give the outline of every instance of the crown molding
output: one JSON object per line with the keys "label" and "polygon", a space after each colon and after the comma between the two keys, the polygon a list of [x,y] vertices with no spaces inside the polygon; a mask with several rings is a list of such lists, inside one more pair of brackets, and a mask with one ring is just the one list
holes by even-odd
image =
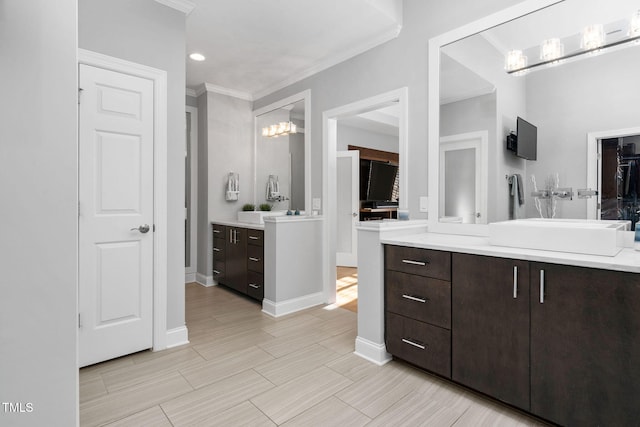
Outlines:
{"label": "crown molding", "polygon": [[196,96],[199,96],[206,92],[211,92],[229,96],[240,99],[248,101],[253,101],[254,97],[249,93],[237,90],[231,89],[216,85],[208,83],[203,83],[196,91]]}
{"label": "crown molding", "polygon": [[313,65],[305,70],[277,83],[273,84],[253,93],[253,99],[259,99],[264,97],[284,88],[347,60],[367,51],[375,47],[398,37],[402,29],[402,25],[400,24],[377,37],[372,38],[361,44],[330,57],[317,62]]}
{"label": "crown molding", "polygon": [[186,96],[188,96],[196,98],[198,95],[196,91],[196,90],[190,88],[186,88]]}
{"label": "crown molding", "polygon": [[155,0],[155,1],[168,7],[172,8],[181,12],[188,16],[192,12],[196,5],[192,2],[188,0]]}

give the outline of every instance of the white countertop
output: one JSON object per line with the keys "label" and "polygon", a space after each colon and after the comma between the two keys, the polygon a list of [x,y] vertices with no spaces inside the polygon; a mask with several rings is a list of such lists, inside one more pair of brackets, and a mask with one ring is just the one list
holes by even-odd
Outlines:
{"label": "white countertop", "polygon": [[486,237],[431,233],[414,234],[381,239],[382,243],[386,244],[419,248],[440,250],[497,257],[520,259],[524,260],[595,268],[636,273],[640,273],[640,251],[625,247],[615,256],[601,256],[539,250],[515,248],[489,245],[489,237]]}
{"label": "white countertop", "polygon": [[249,229],[264,230],[264,224],[248,223],[244,222],[240,222],[236,220],[228,220],[230,219],[223,220],[211,219],[209,223],[213,223],[227,226],[247,228]]}

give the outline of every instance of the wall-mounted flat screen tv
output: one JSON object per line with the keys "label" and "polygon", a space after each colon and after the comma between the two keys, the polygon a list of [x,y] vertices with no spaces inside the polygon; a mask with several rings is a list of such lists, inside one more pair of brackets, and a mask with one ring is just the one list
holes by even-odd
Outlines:
{"label": "wall-mounted flat screen tv", "polygon": [[529,160],[537,160],[537,127],[528,122],[520,117],[517,117],[517,130],[516,135],[509,135],[507,144],[507,148],[515,153],[516,156]]}
{"label": "wall-mounted flat screen tv", "polygon": [[[398,170],[398,166],[393,164],[376,161],[370,161],[368,167],[368,173],[366,173],[367,167],[365,163],[361,162],[361,200],[374,201],[388,201],[392,200],[395,181]],[[363,195],[365,189],[363,184],[366,182],[366,193]],[[366,180],[364,183],[363,178]],[[363,171],[363,165],[365,169]]]}

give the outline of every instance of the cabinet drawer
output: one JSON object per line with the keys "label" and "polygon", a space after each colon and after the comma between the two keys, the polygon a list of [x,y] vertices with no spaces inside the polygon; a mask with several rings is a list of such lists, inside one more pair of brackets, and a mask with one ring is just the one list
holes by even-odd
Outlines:
{"label": "cabinet drawer", "polygon": [[220,238],[224,239],[225,237],[225,231],[226,227],[224,225],[216,224],[212,224],[212,230],[214,238]]}
{"label": "cabinet drawer", "polygon": [[248,270],[256,272],[262,274],[264,269],[263,250],[261,246],[248,245],[247,250],[247,266]]}
{"label": "cabinet drawer", "polygon": [[264,236],[264,231],[260,230],[248,229],[247,231],[248,241],[247,241],[249,245],[263,246]]}
{"label": "cabinet drawer", "polygon": [[214,260],[219,260],[224,261],[225,259],[225,240],[222,238],[218,238],[217,235],[214,235],[213,243],[213,247],[212,248]]}
{"label": "cabinet drawer", "polygon": [[264,288],[263,275],[259,273],[252,271],[248,271],[247,277],[248,281],[247,294],[251,297],[261,301],[264,299]]}
{"label": "cabinet drawer", "polygon": [[214,259],[213,266],[213,272],[212,270],[213,279],[217,281],[223,281],[225,277],[225,263]]}
{"label": "cabinet drawer", "polygon": [[451,346],[451,335],[449,330],[438,327],[389,312],[386,312],[386,349],[393,355],[425,369],[451,379],[451,366],[450,362]]}
{"label": "cabinet drawer", "polygon": [[389,245],[385,245],[385,265],[387,269],[449,281],[451,278],[451,254],[447,252],[432,250]]}
{"label": "cabinet drawer", "polygon": [[451,329],[451,282],[387,270],[385,280],[386,310],[447,329]]}

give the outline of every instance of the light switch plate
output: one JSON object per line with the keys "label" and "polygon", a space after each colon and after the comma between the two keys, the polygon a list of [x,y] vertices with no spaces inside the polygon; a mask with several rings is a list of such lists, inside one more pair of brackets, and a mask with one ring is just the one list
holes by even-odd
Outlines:
{"label": "light switch plate", "polygon": [[428,197],[426,196],[420,196],[419,201],[419,211],[422,212],[428,212]]}
{"label": "light switch plate", "polygon": [[313,198],[312,201],[312,209],[315,210],[320,210],[321,208],[321,199],[319,198]]}

